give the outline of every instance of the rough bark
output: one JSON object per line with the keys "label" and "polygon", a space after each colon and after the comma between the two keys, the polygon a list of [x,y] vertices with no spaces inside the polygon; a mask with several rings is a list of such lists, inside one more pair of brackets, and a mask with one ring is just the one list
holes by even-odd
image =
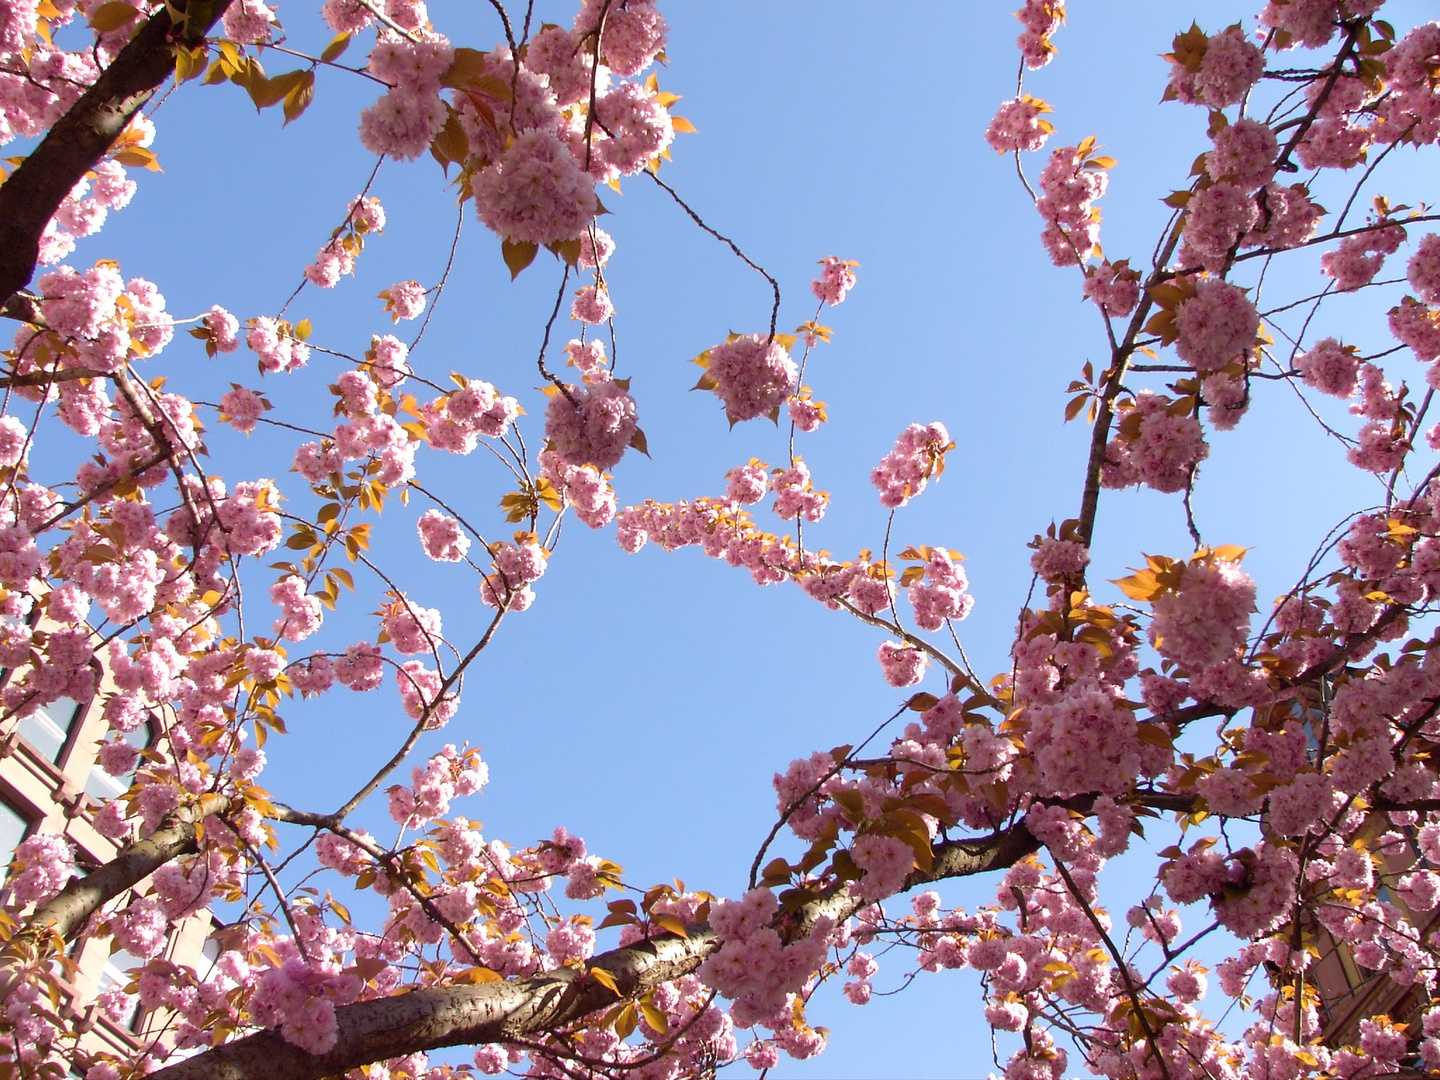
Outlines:
{"label": "rough bark", "polygon": [[[0,308],[29,283],[35,271],[41,234],[68,193],[103,157],[132,118],[175,70],[175,46],[194,47],[202,42],[231,0],[177,0],[152,16],[69,111],[59,119],[32,152],[0,187]],[[178,24],[169,11],[177,11]]]}
{"label": "rough bark", "polygon": [[[720,944],[706,923],[691,926],[686,937],[666,936],[594,956],[589,966],[607,971],[615,981],[620,997],[597,980],[571,968],[526,979],[416,990],[390,997],[337,1008],[338,1042],[328,1054],[313,1055],[284,1041],[276,1031],[262,1031],[150,1074],[152,1080],[319,1080],[378,1060],[450,1046],[498,1042],[550,1032],[695,970]],[[931,871],[914,870],[906,881],[907,889],[948,878],[968,876],[1008,867],[1040,848],[1022,822],[991,836],[936,843]],[[784,939],[792,941],[809,934],[820,917],[842,920],[865,905],[848,886],[831,890],[792,915],[783,916],[779,928]]]}
{"label": "rough bark", "polygon": [[57,936],[64,941],[72,940],[103,905],[144,881],[161,866],[198,849],[196,823],[208,814],[222,809],[227,800],[211,798],[206,801],[181,808],[170,814],[150,836],[127,845],[114,858],[83,877],[72,880],[52,899],[35,910],[0,954],[0,967],[28,960],[26,954]]}

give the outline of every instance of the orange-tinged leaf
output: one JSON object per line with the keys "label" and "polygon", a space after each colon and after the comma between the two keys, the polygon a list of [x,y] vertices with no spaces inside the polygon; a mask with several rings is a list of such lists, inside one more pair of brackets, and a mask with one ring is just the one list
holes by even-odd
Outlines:
{"label": "orange-tinged leaf", "polygon": [[343,31],[334,37],[321,54],[321,60],[328,62],[336,60],[340,55],[344,53],[351,39],[351,34]]}
{"label": "orange-tinged leaf", "polygon": [[759,883],[766,885],[785,884],[790,880],[791,870],[787,861],[783,858],[777,857],[766,864]]}
{"label": "orange-tinged leaf", "polygon": [[622,996],[619,990],[614,977],[611,973],[601,968],[595,967],[588,969],[588,974],[592,977],[599,983],[607,988],[618,997]]}
{"label": "orange-tinged leaf", "polygon": [[640,1005],[640,1010],[649,1026],[662,1035],[668,1034],[669,1028],[668,1019],[660,1009],[651,1003],[644,1002]]}
{"label": "orange-tinged leaf", "polygon": [[162,172],[154,153],[147,148],[139,147],[129,147],[114,154],[114,160],[124,165],[135,167],[142,167],[150,171]]}
{"label": "orange-tinged leaf", "polygon": [[298,118],[306,110],[313,100],[314,94],[315,76],[313,69],[303,72],[296,85],[284,95],[282,109],[287,124]]}
{"label": "orange-tinged leaf", "polygon": [[1121,579],[1112,579],[1112,583],[1118,586],[1129,598],[1144,602],[1149,602],[1162,591],[1153,571],[1145,570]]}
{"label": "orange-tinged leaf", "polygon": [[111,0],[100,6],[88,20],[88,25],[101,34],[120,29],[142,14],[137,8],[120,0]]}
{"label": "orange-tinged leaf", "polygon": [[458,984],[481,984],[502,981],[501,976],[492,970],[484,967],[472,967],[455,974],[452,981]]}
{"label": "orange-tinged leaf", "polygon": [[671,116],[672,126],[677,133],[698,133],[694,125],[686,118],[679,116]]}
{"label": "orange-tinged leaf", "polygon": [[614,1028],[616,1035],[622,1040],[628,1038],[634,1031],[638,1023],[638,1017],[633,1004],[627,1002],[621,1009],[615,1021]]}
{"label": "orange-tinged leaf", "polygon": [[485,75],[486,54],[472,48],[458,48],[454,50],[452,62],[441,78],[441,85],[446,88],[457,89],[476,84]]}
{"label": "orange-tinged leaf", "polygon": [[508,269],[510,269],[513,281],[526,268],[532,263],[538,252],[538,245],[533,242],[526,242],[514,243],[505,239],[502,243],[502,256]]}

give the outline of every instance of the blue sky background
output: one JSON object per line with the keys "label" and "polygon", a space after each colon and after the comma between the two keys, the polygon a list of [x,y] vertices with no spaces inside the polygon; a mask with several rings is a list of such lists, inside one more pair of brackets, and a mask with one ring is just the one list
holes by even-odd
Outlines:
{"label": "blue sky background", "polygon": [[[807,378],[832,421],[798,443],[832,509],[806,540],[843,557],[881,546],[886,520],[867,475],[908,422],[944,421],[958,444],[942,480],[897,516],[892,545],[937,544],[964,551],[977,603],[962,640],[983,675],[1001,671],[1029,579],[1027,540],[1077,511],[1088,429],[1061,423],[1065,387],[1087,360],[1106,362],[1101,321],[1079,298],[1078,273],[1052,267],[1038,245],[1040,223],[1012,170],[980,137],[998,102],[1014,94],[1017,26],[1008,3],[668,2],[670,64],[659,79],[700,133],[680,136],[663,174],[703,216],[782,282],[782,331],[811,316],[814,263],[828,253],[860,261],[860,283],[844,306],[824,312],[836,340],[813,353]],[[771,776],[793,758],[863,737],[907,696],[885,686],[874,656],[879,634],[784,587],[757,588],[743,572],[693,552],[622,554],[609,529],[594,533],[570,521],[531,611],[511,618],[468,677],[461,715],[426,747],[465,740],[484,747],[492,783],[456,811],[486,823],[486,835],[523,847],[564,824],[641,886],[678,877],[691,886],[735,896],[775,812]],[[161,174],[143,176],[136,200],[69,261],[80,267],[102,256],[158,283],[176,317],[196,315],[218,302],[243,318],[275,313],[374,166],[354,136],[358,113],[378,95],[371,81],[323,71],[311,111],[282,132],[277,109],[258,116],[238,87],[186,85],[156,115]],[[615,471],[621,503],[720,494],[725,471],[754,457],[783,464],[786,433],[761,420],[729,429],[713,395],[688,392],[699,373],[686,360],[734,332],[766,328],[769,289],[644,180],[630,178],[603,223],[620,245],[608,271],[620,345],[619,375],[631,377],[652,458],[629,454]],[[1026,90],[1052,102],[1059,146],[1095,134],[1115,159],[1101,239],[1108,255],[1144,264],[1168,212],[1157,200],[1180,186],[1206,143],[1204,111],[1160,102],[1171,36],[1189,25],[1190,8],[1113,0],[1073,4],[1054,65],[1027,78]],[[1194,502],[1207,541],[1246,545],[1263,601],[1287,591],[1316,543],[1344,514],[1381,494],[1316,428],[1287,387],[1265,386],[1237,432],[1215,435]],[[531,450],[541,441],[535,356],[561,271],[545,254],[513,284],[491,236],[467,210],[455,268],[414,366],[440,382],[453,368],[521,398]],[[779,1077],[977,1077],[992,1068],[975,979],[948,972],[860,1009],[823,994],[810,1018],[833,1029],[829,1051],[813,1063],[781,1062]],[[384,164],[375,185],[389,222],[335,291],[304,290],[290,315],[312,319],[315,343],[357,355],[390,324],[374,294],[406,277],[434,285],[444,265],[457,209],[436,164]],[[373,695],[334,694],[285,709],[293,734],[272,746],[264,781],[279,798],[308,809],[330,810],[389,755],[408,729],[389,683]],[[302,374],[260,381],[249,351],[207,361],[200,344],[182,336],[152,366],[178,391],[212,402],[232,381],[266,390],[282,420],[323,427],[340,361],[317,354]],[[383,515],[374,554],[419,604],[442,608],[448,637],[463,647],[487,620],[468,570],[424,560],[413,530],[421,499]],[[1145,553],[1189,554],[1179,496],[1107,492],[1096,537],[1094,580],[1099,597]],[[496,536],[508,476],[482,451],[463,459],[422,450],[419,478]],[[216,471],[230,480],[274,475],[300,509],[309,498],[289,467],[293,442],[214,427],[208,440]],[[380,585],[364,578],[315,641],[327,649],[372,636]],[[488,49],[502,36],[488,5],[437,2],[430,17],[455,43]],[[1361,296],[1334,304],[1332,329],[1369,351],[1390,347],[1380,302]],[[1421,202],[1427,190],[1413,152],[1403,151],[1382,190],[1397,202]],[[296,47],[317,52],[329,37],[312,10],[282,4],[278,12]],[[1209,32],[1246,16],[1243,5],[1209,0],[1193,12]],[[952,883],[947,903],[986,903],[994,883]],[[1109,876],[1132,890],[1150,867],[1130,859]],[[897,987],[908,967],[900,957],[882,966],[877,989]],[[1432,6],[1391,4],[1395,24],[1406,27]],[[1314,253],[1296,256],[1298,289],[1314,283]],[[391,836],[380,800],[359,820]],[[539,16],[569,23],[570,6],[540,3]],[[1403,360],[1393,370],[1418,385],[1419,369]],[[267,52],[271,75],[292,65]]]}

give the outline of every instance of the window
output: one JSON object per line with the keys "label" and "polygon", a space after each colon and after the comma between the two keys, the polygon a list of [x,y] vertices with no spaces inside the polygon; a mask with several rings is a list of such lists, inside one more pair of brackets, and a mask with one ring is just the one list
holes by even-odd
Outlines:
{"label": "window", "polygon": [[[99,801],[107,801],[117,797],[129,789],[134,775],[134,770],[122,776],[111,776],[97,761],[92,767],[84,788],[85,793]],[[153,742],[153,733],[149,723],[144,723],[131,732],[123,733],[122,737],[125,742],[137,750],[146,750]]]}
{"label": "window", "polygon": [[16,849],[24,837],[29,824],[26,818],[5,800],[0,797],[0,882],[5,876],[4,866],[13,860]]}
{"label": "window", "polygon": [[17,723],[17,730],[21,736],[34,750],[53,764],[58,764],[75,723],[81,712],[80,704],[70,699],[62,698],[37,710]]}
{"label": "window", "polygon": [[[123,990],[131,980],[130,969],[145,966],[145,961],[121,949],[109,956],[97,984],[97,995],[115,987]],[[118,1021],[119,1025],[130,1031],[137,1031],[141,1013],[139,997],[129,996],[128,1011]]]}

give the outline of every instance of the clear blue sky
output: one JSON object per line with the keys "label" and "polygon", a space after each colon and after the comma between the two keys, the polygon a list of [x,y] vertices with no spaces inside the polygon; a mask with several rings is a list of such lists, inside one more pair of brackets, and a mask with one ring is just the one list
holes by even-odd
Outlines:
{"label": "clear blue sky", "polygon": [[[825,313],[836,340],[815,353],[807,379],[833,420],[798,446],[833,508],[806,538],[844,558],[881,545],[885,521],[867,473],[908,422],[942,420],[959,443],[943,479],[897,517],[893,544],[943,545],[964,551],[977,602],[963,641],[981,673],[1000,671],[1029,578],[1026,540],[1077,511],[1087,430],[1060,424],[1066,383],[1106,354],[1099,319],[1079,299],[1077,274],[1053,268],[1038,247],[1039,221],[1012,171],[979,137],[999,101],[1013,94],[1017,57],[1010,3],[668,2],[670,63],[659,79],[700,133],[680,136],[663,177],[783,284],[782,330],[810,317],[813,264],[828,253],[860,261],[860,284],[843,306]],[[756,588],[745,574],[693,552],[621,554],[612,535],[569,523],[533,609],[511,620],[468,678],[461,716],[427,745],[466,740],[484,747],[493,781],[460,812],[486,823],[486,835],[524,846],[563,824],[643,885],[673,878],[735,896],[775,812],[770,777],[795,757],[861,738],[904,699],[879,677],[876,633],[786,587]],[[311,111],[282,132],[276,110],[258,117],[239,88],[187,85],[162,107],[155,149],[166,172],[143,177],[138,198],[70,261],[117,257],[125,273],[155,279],[176,315],[194,315],[219,302],[243,318],[275,313],[374,165],[354,138],[358,112],[376,96],[371,82],[324,72]],[[728,428],[713,396],[688,392],[698,373],[686,360],[725,336],[764,329],[768,288],[646,183],[630,179],[604,223],[620,244],[609,271],[623,376],[631,376],[652,458],[630,454],[615,472],[621,502],[719,494],[726,469],[755,457],[782,463],[786,435],[763,420]],[[1112,0],[1073,4],[1054,65],[1027,78],[1027,90],[1052,102],[1059,146],[1095,133],[1115,159],[1101,239],[1108,256],[1145,262],[1166,211],[1157,200],[1180,186],[1205,143],[1203,111],[1159,103],[1171,35],[1190,24],[1189,7]],[[1266,387],[1237,432],[1214,437],[1195,503],[1207,540],[1245,545],[1264,599],[1286,591],[1319,538],[1346,512],[1378,494],[1320,437],[1288,389]],[[547,255],[511,284],[495,239],[467,213],[455,269],[415,365],[438,381],[454,368],[522,399],[530,446],[540,441],[535,355],[560,273]],[[979,1077],[992,1068],[974,980],[950,973],[858,1010],[829,994],[810,1013],[833,1031],[829,1052],[813,1063],[781,1062],[780,1077]],[[291,313],[312,319],[316,343],[356,353],[389,325],[374,294],[398,279],[438,280],[456,212],[437,165],[428,160],[383,166],[376,185],[390,222],[334,292],[304,291]],[[326,811],[387,755],[408,728],[388,687],[288,709],[293,735],[272,745],[266,781],[280,799]],[[414,537],[420,502],[385,513],[375,551],[417,603],[442,608],[450,640],[464,644],[486,620],[467,571],[426,562]],[[1122,576],[1146,551],[1181,556],[1190,550],[1178,496],[1106,494],[1096,541],[1096,582]],[[484,453],[457,459],[422,451],[420,477],[497,534],[505,477]],[[208,439],[217,470],[229,480],[272,474],[305,506],[286,441],[216,429]],[[249,352],[209,362],[197,343],[181,337],[154,366],[182,392],[211,400],[233,381],[260,387]],[[316,354],[308,372],[263,383],[283,419],[321,426],[339,363]],[[441,2],[430,13],[453,42],[488,49],[502,36],[488,5]],[[326,648],[371,636],[377,584],[366,580],[316,641]],[[1376,312],[1359,300],[1333,310],[1363,347],[1389,347]],[[326,37],[314,13],[298,2],[278,9],[293,41],[316,52]],[[1241,4],[1208,0],[1194,11],[1208,31],[1245,17]],[[971,881],[943,890],[948,903],[988,902],[994,884]],[[1423,200],[1422,176],[1403,163],[1392,201]],[[899,958],[883,966],[876,988],[894,988],[908,967]],[[1426,6],[1393,4],[1396,25],[1409,25]],[[569,5],[540,3],[539,15],[568,23]],[[381,804],[365,820],[386,836]],[[267,53],[271,74],[290,66]]]}

